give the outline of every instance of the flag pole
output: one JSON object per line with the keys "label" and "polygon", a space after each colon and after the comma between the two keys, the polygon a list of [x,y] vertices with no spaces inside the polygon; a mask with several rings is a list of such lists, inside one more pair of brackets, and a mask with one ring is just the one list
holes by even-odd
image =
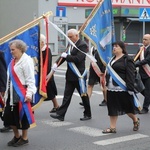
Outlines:
{"label": "flag pole", "polygon": [[137,60],[144,48],[144,46],[142,46],[137,54],[134,59],[134,62]]}
{"label": "flag pole", "polygon": [[[90,14],[84,23],[79,30],[78,33],[82,32],[83,28],[84,29],[88,22],[91,18],[92,16],[93,18],[94,13],[97,9],[102,3],[104,0],[98,0],[100,1],[96,4],[98,5],[95,5],[95,6]],[[52,69],[48,75],[47,82],[48,83],[54,73],[54,72]],[[58,63],[56,64],[59,66],[63,58],[61,57]],[[68,48],[65,50],[66,51]]]}
{"label": "flag pole", "polygon": [[98,5],[95,5],[95,6],[90,14],[84,23],[81,27],[78,32],[81,33],[79,32],[83,32],[82,31],[88,23],[88,22],[93,16],[98,7],[102,4],[104,0],[98,0],[100,1],[96,4]]}
{"label": "flag pole", "polygon": [[39,23],[40,20],[46,17],[53,15],[52,11],[50,11],[44,14],[40,17],[23,26],[20,28],[14,31],[0,39],[0,44],[2,44],[10,39],[14,37],[19,33],[24,31],[38,23]]}

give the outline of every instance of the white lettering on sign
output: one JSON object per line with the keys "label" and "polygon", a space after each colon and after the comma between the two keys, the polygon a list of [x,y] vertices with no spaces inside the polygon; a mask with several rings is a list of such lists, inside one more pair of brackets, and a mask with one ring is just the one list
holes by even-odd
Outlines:
{"label": "white lettering on sign", "polygon": [[[133,6],[140,7],[150,7],[150,0],[112,0],[112,5],[115,6],[128,6],[133,7],[131,6],[135,7]],[[100,0],[58,0],[58,5],[63,6],[80,6],[78,7],[83,6],[95,6],[98,2]]]}

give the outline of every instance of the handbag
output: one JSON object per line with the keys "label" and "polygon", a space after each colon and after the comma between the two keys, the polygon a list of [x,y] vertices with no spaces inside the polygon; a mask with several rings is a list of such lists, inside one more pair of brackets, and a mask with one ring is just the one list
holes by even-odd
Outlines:
{"label": "handbag", "polygon": [[135,76],[134,89],[135,92],[138,93],[142,92],[145,88],[145,87],[141,79],[141,77],[138,71],[136,69]]}
{"label": "handbag", "polygon": [[[145,88],[145,87],[141,79],[141,77],[139,73],[139,71],[135,70],[135,77],[134,88],[134,92],[137,93],[141,93]],[[127,58],[125,58],[125,64],[127,68]]]}

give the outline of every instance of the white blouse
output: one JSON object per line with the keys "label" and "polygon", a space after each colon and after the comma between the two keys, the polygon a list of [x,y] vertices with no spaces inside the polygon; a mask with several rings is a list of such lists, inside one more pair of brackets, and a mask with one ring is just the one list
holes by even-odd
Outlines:
{"label": "white blouse", "polygon": [[[14,66],[14,70],[19,79],[22,84],[22,85],[26,85],[27,87],[26,96],[30,97],[31,99],[34,93],[35,94],[37,89],[36,88],[35,84],[34,67],[34,63],[31,57],[29,56],[25,53],[24,52],[20,59]],[[7,70],[7,83],[5,95],[4,97],[6,101],[8,97],[9,81],[9,70]],[[13,88],[12,82],[10,82],[10,105],[13,105],[13,90],[12,86]]]}

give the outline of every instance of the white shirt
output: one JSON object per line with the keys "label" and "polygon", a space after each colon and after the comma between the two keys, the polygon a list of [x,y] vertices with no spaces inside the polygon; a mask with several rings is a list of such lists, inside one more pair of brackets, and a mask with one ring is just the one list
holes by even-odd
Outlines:
{"label": "white shirt", "polygon": [[[34,70],[34,64],[32,58],[25,53],[21,56],[21,57],[19,61],[14,65],[14,70],[19,79],[22,84],[22,85],[26,85],[27,87],[26,96],[30,97],[31,98],[34,93],[35,95],[36,91],[35,81]],[[9,80],[9,69],[7,72],[7,83],[5,95],[5,100],[7,100],[8,96],[9,82],[8,84]],[[13,86],[11,81],[10,83],[10,105],[13,105],[13,97],[12,99],[13,92],[13,88],[12,88]]]}

